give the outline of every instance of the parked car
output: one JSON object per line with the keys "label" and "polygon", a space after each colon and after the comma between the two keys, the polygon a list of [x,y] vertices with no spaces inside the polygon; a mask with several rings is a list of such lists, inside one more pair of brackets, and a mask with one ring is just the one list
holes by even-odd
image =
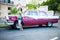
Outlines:
{"label": "parked car", "polygon": [[[58,23],[59,17],[60,16],[52,16],[47,14],[46,12],[37,10],[27,10],[24,16],[23,15],[23,19],[21,23],[22,23],[22,26],[26,26],[33,25],[45,25],[51,27],[53,26],[53,23]],[[18,22],[17,16],[14,16],[10,15],[9,18],[9,20],[14,21],[14,24],[13,24],[15,28],[18,28],[18,24],[17,26]]]}
{"label": "parked car", "polygon": [[47,14],[46,12],[37,10],[28,10],[27,12],[26,10],[25,17],[24,15],[22,22],[23,20],[24,25],[42,25],[51,26],[49,27],[53,26],[53,23],[58,23],[58,21],[59,17],[57,16],[52,16]]}

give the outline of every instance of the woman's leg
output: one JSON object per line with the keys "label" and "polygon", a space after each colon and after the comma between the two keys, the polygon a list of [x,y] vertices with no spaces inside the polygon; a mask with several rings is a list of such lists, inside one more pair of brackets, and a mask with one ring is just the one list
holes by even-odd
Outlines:
{"label": "woman's leg", "polygon": [[22,23],[21,25],[21,20],[18,20],[18,23],[20,27],[20,30],[23,30]]}

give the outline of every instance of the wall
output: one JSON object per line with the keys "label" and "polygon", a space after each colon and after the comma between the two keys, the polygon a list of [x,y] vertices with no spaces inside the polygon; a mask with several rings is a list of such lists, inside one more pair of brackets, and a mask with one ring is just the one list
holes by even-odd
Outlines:
{"label": "wall", "polygon": [[4,16],[8,15],[9,12],[8,7],[12,7],[14,6],[6,5],[1,5],[0,3],[1,9],[1,13],[0,17],[6,17]]}

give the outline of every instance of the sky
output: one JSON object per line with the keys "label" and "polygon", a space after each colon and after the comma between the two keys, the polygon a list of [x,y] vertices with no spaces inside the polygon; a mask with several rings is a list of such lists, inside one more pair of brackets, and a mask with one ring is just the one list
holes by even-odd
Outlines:
{"label": "sky", "polygon": [[[19,3],[22,5],[26,5],[26,3],[28,3],[32,0],[10,0],[15,2],[14,3],[15,5]],[[45,0],[39,0],[41,4],[42,1],[47,1]]]}

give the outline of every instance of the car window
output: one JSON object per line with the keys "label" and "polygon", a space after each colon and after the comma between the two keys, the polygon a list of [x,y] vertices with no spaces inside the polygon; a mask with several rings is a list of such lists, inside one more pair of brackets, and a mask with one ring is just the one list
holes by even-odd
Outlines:
{"label": "car window", "polygon": [[29,15],[33,16],[37,16],[38,14],[38,12],[36,11],[28,11],[27,10],[26,15],[30,16]]}
{"label": "car window", "polygon": [[43,11],[39,11],[38,15],[41,16],[46,16],[47,14],[47,13]]}
{"label": "car window", "polygon": [[27,11],[25,15],[30,16],[47,16],[47,13],[45,11],[41,11],[32,10],[28,11]]}
{"label": "car window", "polygon": [[27,11],[27,15],[32,15],[34,14],[30,11]]}

